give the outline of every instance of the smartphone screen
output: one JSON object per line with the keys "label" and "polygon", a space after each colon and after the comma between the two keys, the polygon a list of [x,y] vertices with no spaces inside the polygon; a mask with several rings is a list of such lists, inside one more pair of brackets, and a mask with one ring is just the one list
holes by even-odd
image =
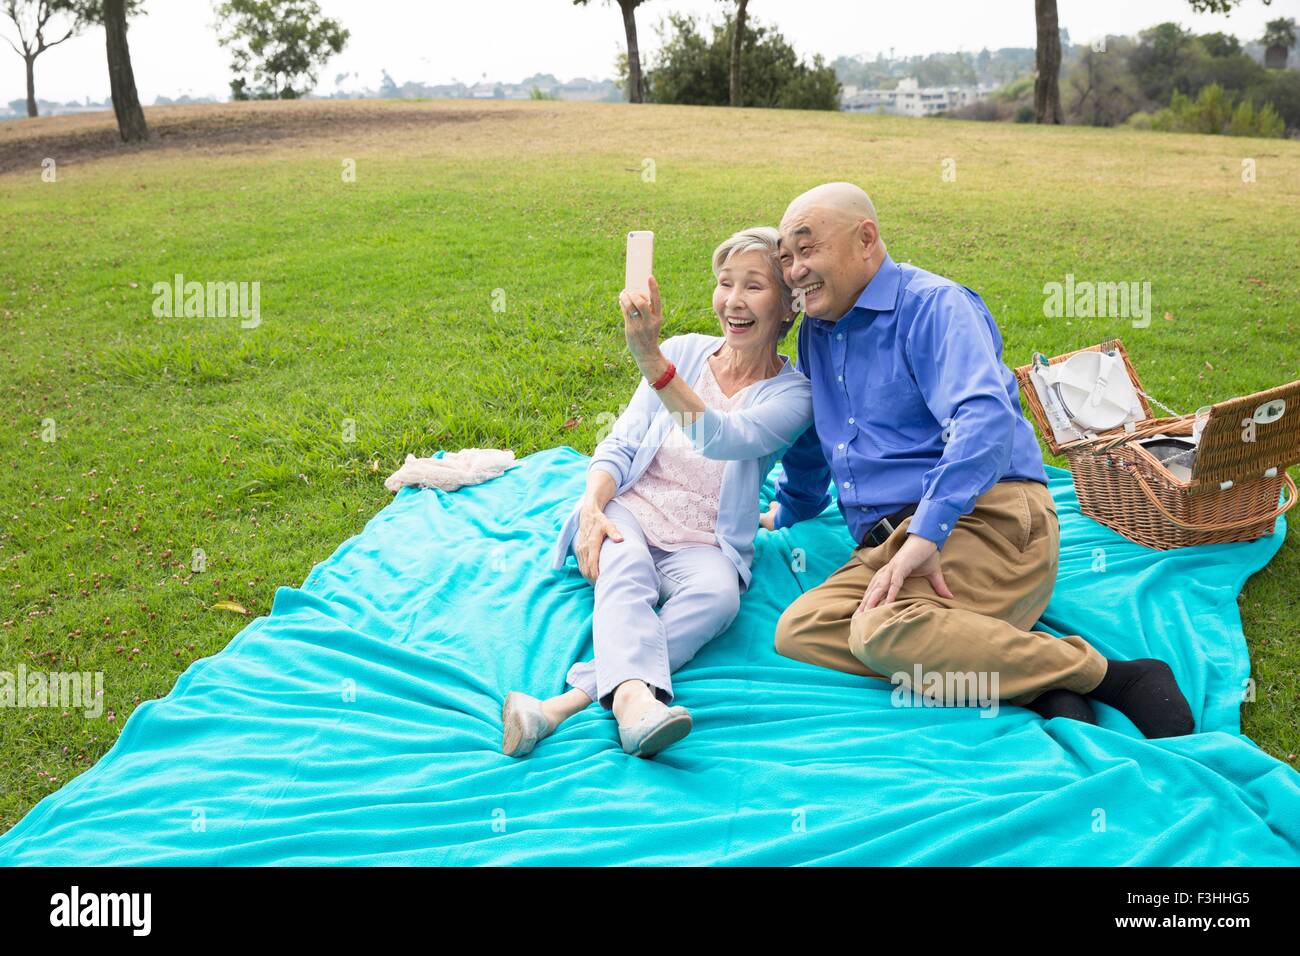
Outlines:
{"label": "smartphone screen", "polygon": [[653,241],[654,235],[652,231],[632,231],[628,233],[625,276],[625,288],[631,292],[638,292],[649,296],[648,278],[652,273],[653,251]]}

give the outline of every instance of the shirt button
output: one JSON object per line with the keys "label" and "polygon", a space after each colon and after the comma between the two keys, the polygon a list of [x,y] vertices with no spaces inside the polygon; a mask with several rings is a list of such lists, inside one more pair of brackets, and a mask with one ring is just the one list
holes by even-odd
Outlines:
{"label": "shirt button", "polygon": [[836,338],[840,340],[844,339],[843,338],[843,333],[841,332],[842,333],[837,333],[837,334]]}
{"label": "shirt button", "polygon": [[847,488],[852,488],[852,481],[846,481],[844,484],[846,489]]}
{"label": "shirt button", "polygon": [[852,425],[855,423],[855,419],[851,416],[848,420],[848,425]]}
{"label": "shirt button", "polygon": [[843,450],[845,446],[844,443],[840,443],[837,445],[837,449],[842,450]]}
{"label": "shirt button", "polygon": [[841,382],[843,381],[843,377],[842,375],[838,375],[837,377],[837,381]]}
{"label": "shirt button", "polygon": [[946,523],[941,523],[940,527],[942,531],[947,532],[950,526]]}

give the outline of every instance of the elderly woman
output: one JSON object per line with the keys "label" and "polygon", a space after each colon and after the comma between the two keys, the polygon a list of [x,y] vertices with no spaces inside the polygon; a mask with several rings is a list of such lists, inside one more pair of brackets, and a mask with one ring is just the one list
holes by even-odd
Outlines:
{"label": "elderly woman", "polygon": [[518,691],[508,694],[503,708],[504,753],[522,757],[563,721],[596,700],[615,714],[624,751],[648,758],[689,733],[692,718],[683,706],[669,706],[674,696],[670,675],[731,624],[749,582],[761,484],[777,457],[812,421],[811,384],[776,347],[795,321],[791,291],[782,278],[775,228],[759,227],[737,232],[713,251],[712,269],[717,281],[712,303],[723,335],[685,334],[659,343],[662,311],[657,282],[649,279],[649,296],[624,290],[620,297],[627,344],[643,376],[627,408],[592,454],[585,494],[563,527],[555,548],[554,567],[562,567],[571,546],[581,573],[594,585],[593,660],[573,664],[566,677],[571,690],[543,701]]}

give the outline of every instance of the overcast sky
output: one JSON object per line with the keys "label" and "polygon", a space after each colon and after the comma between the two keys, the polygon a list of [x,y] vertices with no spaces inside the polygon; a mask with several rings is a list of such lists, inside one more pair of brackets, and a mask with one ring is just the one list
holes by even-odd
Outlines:
{"label": "overcast sky", "polygon": [[[378,87],[383,68],[399,83],[412,80],[434,83],[487,79],[514,82],[537,72],[551,73],[562,79],[612,77],[614,58],[625,40],[618,6],[601,0],[577,8],[568,0],[319,0],[322,9],[352,32],[346,50],[322,69],[317,93],[332,92],[336,74],[355,73],[344,88]],[[829,61],[838,55],[895,51],[895,56],[1010,46],[1032,47],[1035,40],[1032,0],[796,0],[750,0],[750,18],[777,25],[801,55],[823,54]],[[146,106],[159,95],[229,96],[228,55],[216,42],[212,0],[145,0],[146,15],[133,22],[129,35],[137,85]],[[1106,34],[1130,34],[1164,20],[1175,20],[1199,32],[1222,30],[1246,40],[1258,39],[1267,20],[1283,16],[1300,17],[1300,0],[1247,0],[1231,15],[1192,15],[1187,0],[1058,0],[1061,24],[1078,43]],[[108,99],[103,30],[95,29],[43,54],[36,63],[37,97],[52,101]],[[636,15],[643,54],[658,47],[654,26],[665,13],[674,12],[717,16],[721,0],[647,0]],[[0,43],[0,103],[26,97],[22,60]],[[12,23],[4,20],[0,33],[12,37]]]}

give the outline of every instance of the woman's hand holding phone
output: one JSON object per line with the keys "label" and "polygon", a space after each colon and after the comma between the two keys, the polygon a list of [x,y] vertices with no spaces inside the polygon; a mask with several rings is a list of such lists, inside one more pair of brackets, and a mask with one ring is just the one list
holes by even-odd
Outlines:
{"label": "woman's hand holding phone", "polygon": [[636,230],[628,233],[625,287],[619,298],[625,321],[625,334],[629,349],[644,375],[652,382],[657,380],[669,365],[660,352],[659,344],[662,322],[662,312],[658,286],[652,275],[654,233],[647,230]]}
{"label": "woman's hand holding phone", "polygon": [[659,289],[654,276],[648,278],[649,295],[624,289],[620,294],[619,300],[625,323],[625,335],[630,352],[644,373],[657,368],[661,373],[663,360],[659,347],[663,317]]}

